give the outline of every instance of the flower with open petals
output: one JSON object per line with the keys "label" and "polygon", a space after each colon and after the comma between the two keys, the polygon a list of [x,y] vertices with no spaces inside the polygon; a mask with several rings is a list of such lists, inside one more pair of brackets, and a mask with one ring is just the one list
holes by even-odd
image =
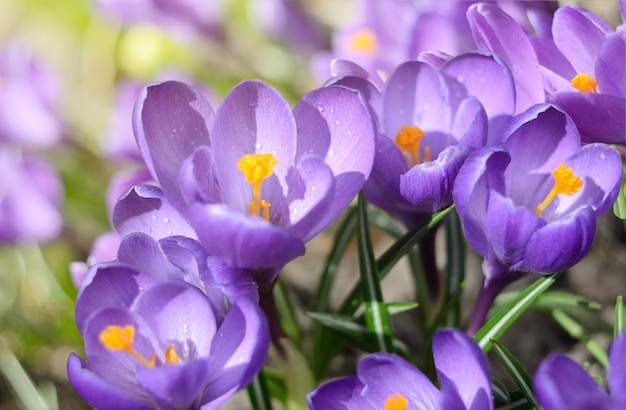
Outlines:
{"label": "flower with open petals", "polygon": [[608,386],[610,394],[588,374],[582,366],[563,354],[555,353],[546,358],[537,369],[533,378],[533,389],[539,403],[544,410],[587,410],[591,409],[606,410],[618,410],[626,408],[626,369],[623,365],[626,361],[626,332],[622,331],[612,343],[609,353]]}
{"label": "flower with open petals", "polygon": [[621,160],[618,152],[607,145],[596,143],[581,147],[578,131],[569,116],[553,105],[540,104],[513,118],[503,131],[501,146],[482,148],[471,154],[458,173],[452,194],[468,241],[477,252],[485,258],[483,265],[485,285],[477,307],[484,310],[475,324],[469,327],[474,331],[479,327],[493,299],[502,288],[525,273],[547,274],[566,269],[581,260],[591,247],[595,232],[596,219],[611,206],[619,192],[622,176]]}
{"label": "flower with open petals", "polygon": [[342,87],[327,87],[309,92],[292,111],[277,91],[259,81],[244,81],[230,92],[215,114],[202,96],[192,88],[180,82],[167,82],[147,87],[139,96],[134,115],[134,127],[137,141],[147,166],[160,187],[136,186],[117,205],[112,218],[116,229],[142,231],[150,235],[165,229],[174,235],[190,227],[197,237],[211,254],[232,266],[267,272],[256,279],[268,284],[287,262],[304,253],[304,244],[336,218],[355,196],[369,175],[374,157],[374,125],[358,93]]}
{"label": "flower with open petals", "polygon": [[357,376],[344,378],[328,382],[320,386],[307,396],[310,409],[365,410],[404,410],[413,408],[486,410],[493,409],[493,401],[491,397],[491,380],[490,371],[486,357],[473,340],[458,329],[441,329],[434,334],[432,343],[434,359],[440,390],[428,378],[411,364],[396,355],[384,353],[371,354],[362,359],[357,368]]}
{"label": "flower with open petals", "polygon": [[[150,258],[158,255],[151,238],[145,236],[134,238],[145,243],[146,252],[128,256],[152,274],[119,262],[96,265],[92,267],[80,291],[76,306],[76,324],[85,341],[86,362],[72,352],[68,361],[68,376],[77,393],[90,405],[99,409],[135,408],[140,409],[184,409],[217,408],[237,391],[245,387],[262,367],[269,344],[268,322],[256,303],[245,296],[231,303],[223,317],[225,295],[218,299],[219,305],[198,287],[186,281],[167,279],[170,264]],[[183,246],[169,254],[179,266],[191,266],[187,249]]]}

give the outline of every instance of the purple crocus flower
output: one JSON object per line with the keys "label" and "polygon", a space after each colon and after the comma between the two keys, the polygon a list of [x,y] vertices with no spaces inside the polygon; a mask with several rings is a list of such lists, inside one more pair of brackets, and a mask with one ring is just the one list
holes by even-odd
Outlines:
{"label": "purple crocus flower", "polygon": [[626,408],[626,369],[623,365],[626,361],[626,332],[622,331],[612,343],[609,353],[608,386],[610,394],[577,363],[565,355],[557,353],[552,354],[542,362],[535,372],[533,380],[533,389],[539,403],[544,410],[618,410]]}
{"label": "purple crocus flower", "polygon": [[15,244],[33,242],[44,242],[53,239],[60,234],[63,224],[63,219],[61,213],[61,206],[63,198],[63,186],[59,176],[51,166],[39,159],[25,156],[21,150],[15,147],[0,145],[0,243]]}
{"label": "purple crocus flower", "polygon": [[384,353],[373,353],[362,359],[358,365],[356,377],[348,377],[328,382],[317,388],[307,396],[310,409],[347,410],[385,409],[390,410],[425,408],[438,410],[456,409],[493,410],[493,401],[491,397],[491,381],[490,370],[486,357],[474,341],[458,329],[441,329],[434,334],[432,344],[435,367],[437,371],[439,389],[422,373],[411,364],[396,355]]}
{"label": "purple crocus flower", "polygon": [[34,58],[27,52],[22,44],[17,42],[5,44],[0,52],[0,142],[9,142],[27,148],[48,148],[55,145],[61,140],[63,133],[63,128],[58,114],[60,91],[58,80],[50,69],[41,61]]}
{"label": "purple crocus flower", "polygon": [[[278,271],[290,260],[304,253],[304,243],[321,231],[346,207],[360,189],[370,172],[374,154],[374,131],[372,121],[358,93],[342,87],[325,87],[307,94],[292,112],[284,99],[272,88],[259,81],[244,81],[229,93],[215,115],[203,97],[191,87],[179,82],[167,82],[147,87],[138,99],[134,116],[134,124],[137,141],[147,166],[160,188],[140,186],[132,190],[118,203],[113,216],[114,225],[120,233],[134,229],[150,234],[163,230],[198,238],[212,255],[235,267],[254,270],[257,279],[263,284],[271,283]],[[176,216],[167,209],[174,209],[182,216]]]}
{"label": "purple crocus flower", "polygon": [[[218,261],[207,259],[201,244],[184,237],[175,237],[157,242],[142,233],[124,237],[117,259],[131,263],[115,262],[95,265],[89,271],[79,293],[76,304],[76,324],[85,341],[86,362],[72,352],[68,361],[68,376],[77,393],[93,407],[101,409],[128,408],[145,408],[180,409],[195,408],[216,409],[237,391],[247,385],[263,365],[269,344],[267,321],[253,295],[244,289],[256,289],[250,278],[243,281],[237,280],[231,269]],[[239,272],[239,279],[247,275]]]}
{"label": "purple crocus flower", "polygon": [[569,116],[553,105],[540,104],[513,118],[502,133],[503,145],[496,147],[486,147],[475,151],[469,156],[457,175],[453,191],[453,197],[468,241],[485,260],[483,264],[484,284],[469,331],[474,333],[482,324],[493,300],[503,287],[526,273],[547,274],[566,269],[580,261],[590,248],[595,232],[596,219],[611,206],[618,194],[623,173],[619,153],[607,145],[596,143],[581,147],[578,131]]}
{"label": "purple crocus flower", "polygon": [[600,142],[626,144],[625,57],[626,40],[623,29],[613,30],[603,20],[583,8],[568,6],[562,7],[556,11],[550,27],[545,20],[538,36],[528,36],[517,22],[500,8],[490,4],[478,4],[468,9],[468,17],[477,46],[500,55],[512,68],[518,92],[517,101],[517,113],[522,112],[535,103],[550,102],[561,107],[571,116],[579,129],[583,142]]}

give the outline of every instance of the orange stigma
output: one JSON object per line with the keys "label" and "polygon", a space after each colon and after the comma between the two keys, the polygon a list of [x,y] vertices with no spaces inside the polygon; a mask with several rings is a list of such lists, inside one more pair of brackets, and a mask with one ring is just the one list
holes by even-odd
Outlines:
{"label": "orange stigma", "polygon": [[569,196],[573,195],[580,190],[583,181],[573,173],[572,169],[564,164],[560,164],[555,171],[551,173],[555,180],[554,185],[546,197],[534,210],[535,215],[541,218],[543,212],[551,202],[555,199],[557,195],[563,194]]}
{"label": "orange stigma", "polygon": [[398,393],[389,396],[386,400],[384,406],[384,410],[406,410],[408,407],[408,400],[402,395]]}
{"label": "orange stigma", "polygon": [[[150,360],[147,359],[135,350],[132,346],[136,329],[131,325],[127,325],[123,327],[111,325],[101,331],[99,338],[100,343],[108,350],[113,351],[120,350],[126,352],[145,366],[150,368],[155,366],[157,354],[153,354]],[[165,352],[165,364],[178,364],[179,360],[177,355],[174,350],[173,344],[169,344]]]}
{"label": "orange stigma", "polygon": [[597,93],[597,84],[594,78],[593,78],[587,74],[582,73],[575,76],[571,81],[572,86],[582,93],[587,92]]}
{"label": "orange stigma", "polygon": [[237,165],[239,170],[244,174],[246,182],[252,185],[253,199],[250,204],[250,214],[261,217],[269,222],[269,208],[271,204],[261,199],[261,190],[262,182],[273,174],[273,168],[278,162],[276,158],[270,153],[264,154],[247,154],[242,156]]}
{"label": "orange stigma", "polygon": [[378,43],[376,34],[372,29],[362,28],[353,33],[348,39],[348,48],[351,52],[368,56],[374,56],[378,51]]}
{"label": "orange stigma", "polygon": [[425,137],[425,133],[418,127],[414,126],[402,126],[396,135],[395,144],[402,152],[405,158],[408,168],[418,164],[431,161],[431,155],[429,146],[424,147],[424,156],[423,160],[420,160],[419,152],[421,141]]}

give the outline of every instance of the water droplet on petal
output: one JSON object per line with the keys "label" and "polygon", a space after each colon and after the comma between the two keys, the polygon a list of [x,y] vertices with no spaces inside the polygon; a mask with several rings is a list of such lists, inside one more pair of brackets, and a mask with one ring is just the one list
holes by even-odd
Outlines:
{"label": "water droplet on petal", "polygon": [[317,189],[313,186],[310,187],[310,188],[312,192],[315,192],[316,190]]}
{"label": "water droplet on petal", "polygon": [[339,120],[336,120],[335,123],[338,127],[341,123]]}
{"label": "water droplet on petal", "polygon": [[256,108],[258,104],[256,100],[252,100],[254,101],[250,101],[249,106],[252,108]]}
{"label": "water droplet on petal", "polygon": [[321,106],[318,106],[317,108],[319,112],[323,112],[324,110],[325,109]]}
{"label": "water droplet on petal", "polygon": [[256,150],[260,150],[262,148],[262,144],[260,142],[256,142],[255,144],[255,148]]}
{"label": "water droplet on petal", "polygon": [[168,217],[163,217],[162,221],[166,224],[170,222],[170,218]]}
{"label": "water droplet on petal", "polygon": [[151,217],[152,220],[155,221],[158,219],[157,215],[153,214]]}
{"label": "water droplet on petal", "polygon": [[328,155],[330,157],[334,157],[335,153],[335,151],[333,150],[329,150]]}

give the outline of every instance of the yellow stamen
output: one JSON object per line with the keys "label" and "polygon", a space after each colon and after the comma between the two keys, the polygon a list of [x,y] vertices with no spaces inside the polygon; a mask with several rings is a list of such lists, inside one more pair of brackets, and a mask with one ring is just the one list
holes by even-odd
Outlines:
{"label": "yellow stamen", "polygon": [[269,222],[269,208],[271,204],[261,199],[261,190],[262,182],[273,174],[273,168],[278,162],[276,158],[270,153],[264,154],[247,154],[242,156],[238,163],[238,169],[243,172],[245,179],[252,187],[253,195],[253,199],[250,204],[250,214],[261,217]]}
{"label": "yellow stamen", "polygon": [[555,171],[552,172],[555,182],[553,187],[546,197],[534,210],[535,215],[541,218],[543,212],[551,202],[555,199],[557,195],[563,194],[569,196],[573,195],[580,190],[583,181],[573,173],[572,168],[564,164],[560,164]]}
{"label": "yellow stamen", "polygon": [[363,28],[358,30],[351,35],[348,40],[348,49],[352,52],[368,56],[374,56],[378,51],[378,44],[377,37],[376,33],[372,30],[367,28]]}
{"label": "yellow stamen", "polygon": [[173,364],[177,364],[179,363],[179,359],[175,351],[174,352],[174,348],[173,344],[169,344],[165,352],[165,363],[166,365]]}
{"label": "yellow stamen", "polygon": [[571,81],[572,86],[582,93],[587,92],[597,93],[597,84],[595,80],[591,76],[587,74],[582,73],[575,76]]}
{"label": "yellow stamen", "polygon": [[408,400],[402,395],[398,393],[389,396],[386,400],[384,406],[384,410],[406,410],[408,407]]}
{"label": "yellow stamen", "polygon": [[144,365],[148,367],[154,367],[156,359],[156,353],[152,356],[151,360],[148,360],[139,353],[131,346],[134,338],[135,328],[131,325],[127,325],[123,327],[112,325],[107,327],[100,333],[99,340],[107,349],[112,351],[119,350],[125,351]]}
{"label": "yellow stamen", "polygon": [[431,152],[428,146],[424,147],[424,159],[420,161],[419,153],[420,145],[422,140],[425,136],[425,134],[419,127],[413,126],[402,126],[396,135],[395,144],[403,153],[408,167],[410,167],[422,163],[431,161]]}

